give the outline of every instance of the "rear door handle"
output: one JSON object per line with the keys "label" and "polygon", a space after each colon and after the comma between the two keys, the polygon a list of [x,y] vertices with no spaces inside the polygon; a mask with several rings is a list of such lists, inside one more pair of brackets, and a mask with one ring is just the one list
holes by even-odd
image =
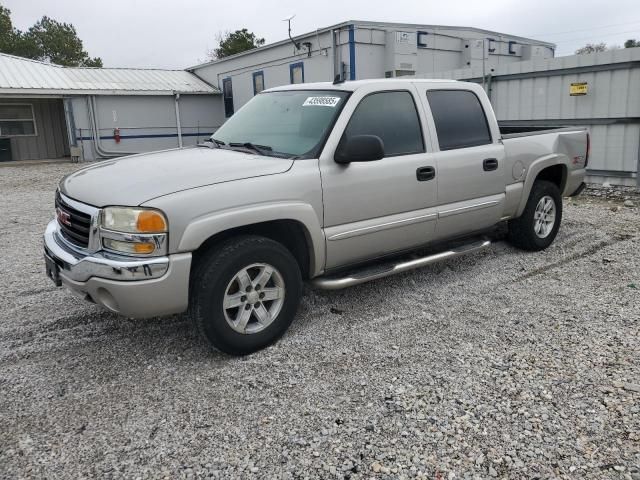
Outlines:
{"label": "rear door handle", "polygon": [[498,160],[495,158],[488,158],[483,160],[483,167],[484,171],[492,171],[497,170],[498,166]]}
{"label": "rear door handle", "polygon": [[416,177],[418,181],[427,181],[432,179],[435,178],[435,168],[430,166],[427,166],[423,167],[419,167],[416,171]]}

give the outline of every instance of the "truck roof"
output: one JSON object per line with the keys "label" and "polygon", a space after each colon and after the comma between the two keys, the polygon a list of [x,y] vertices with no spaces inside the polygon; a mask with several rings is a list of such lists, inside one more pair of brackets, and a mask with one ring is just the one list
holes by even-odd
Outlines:
{"label": "truck roof", "polygon": [[399,83],[453,83],[457,84],[462,82],[456,80],[446,79],[433,79],[411,78],[388,78],[383,79],[368,79],[351,81],[347,81],[335,84],[331,82],[319,82],[296,84],[292,84],[275,87],[263,90],[266,92],[277,91],[304,90],[330,90],[353,91],[365,86],[378,85],[382,86],[390,82]]}

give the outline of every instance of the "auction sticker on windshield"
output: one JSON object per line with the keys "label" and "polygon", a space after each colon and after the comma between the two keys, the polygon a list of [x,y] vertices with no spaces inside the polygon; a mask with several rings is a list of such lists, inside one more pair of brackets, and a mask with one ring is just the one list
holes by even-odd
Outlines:
{"label": "auction sticker on windshield", "polygon": [[340,97],[322,96],[317,97],[309,97],[304,101],[303,106],[317,106],[336,107],[340,100]]}

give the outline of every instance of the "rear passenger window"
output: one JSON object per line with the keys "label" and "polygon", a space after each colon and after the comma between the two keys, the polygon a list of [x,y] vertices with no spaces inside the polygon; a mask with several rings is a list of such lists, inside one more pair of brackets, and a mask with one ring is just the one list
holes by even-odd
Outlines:
{"label": "rear passenger window", "polygon": [[376,135],[382,139],[384,146],[385,156],[393,156],[424,152],[424,147],[421,128],[415,104],[412,96],[409,92],[401,91],[392,91],[371,94],[365,97],[356,108],[343,135],[348,137],[358,135]]}
{"label": "rear passenger window", "polygon": [[427,92],[428,101],[434,118],[440,149],[445,150],[483,145],[492,143],[491,136],[485,114],[478,97],[472,91],[458,90],[433,90]]}

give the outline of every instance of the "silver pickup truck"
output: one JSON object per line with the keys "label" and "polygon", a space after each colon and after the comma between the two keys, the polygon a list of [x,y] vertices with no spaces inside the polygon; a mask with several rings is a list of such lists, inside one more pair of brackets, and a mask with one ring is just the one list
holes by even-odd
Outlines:
{"label": "silver pickup truck", "polygon": [[287,329],[296,313],[305,280],[325,290],[346,287],[488,247],[491,237],[481,235],[506,223],[510,242],[523,249],[537,251],[550,246],[562,221],[562,198],[581,192],[589,150],[589,136],[585,129],[566,129],[502,135],[486,93],[477,84],[443,80],[388,79],[292,85],[271,89],[258,94],[223,125],[208,141],[196,147],[143,154],[93,164],[62,179],[55,197],[56,218],[47,225],[44,239],[47,274],[57,283],[110,310],[129,317],[147,317],[187,312],[210,344],[230,354],[248,354],[276,341]]}

